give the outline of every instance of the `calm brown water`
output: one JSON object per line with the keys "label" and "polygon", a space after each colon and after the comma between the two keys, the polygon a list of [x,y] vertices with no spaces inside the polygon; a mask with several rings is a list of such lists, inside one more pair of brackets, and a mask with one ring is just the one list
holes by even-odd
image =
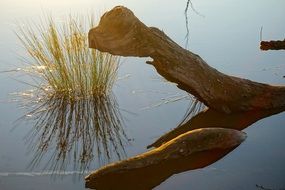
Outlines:
{"label": "calm brown water", "polygon": [[[285,51],[260,52],[259,47],[259,31],[263,25],[263,40],[280,39],[285,38],[285,2],[281,0],[271,2],[263,0],[243,1],[234,0],[230,1],[205,1],[193,1],[194,6],[204,17],[198,15],[190,11],[189,15],[190,29],[190,50],[200,55],[210,65],[225,73],[261,82],[283,85],[285,81]],[[217,162],[203,169],[184,172],[170,177],[155,188],[159,190],[172,189],[183,190],[190,189],[197,190],[211,189],[215,190],[226,189],[240,190],[259,189],[256,185],[261,185],[267,188],[276,189],[285,189],[285,183],[285,114],[281,113],[260,120],[245,129],[248,137],[238,148]],[[150,65],[144,64],[147,59],[133,58],[123,58],[119,73],[119,77],[129,76],[124,79],[118,81],[113,90],[116,99],[125,122],[123,128],[129,140],[123,142],[123,148],[126,154],[123,158],[129,157],[146,151],[146,147],[162,135],[177,126],[183,117],[190,103],[189,98],[182,98],[178,101],[172,101],[187,94],[172,84],[165,82]],[[131,9],[143,22],[150,26],[155,26],[161,29],[178,43],[184,46],[186,33],[184,15],[185,1],[165,1],[157,0],[133,1],[69,0],[58,1],[12,0],[8,1],[0,0],[0,71],[18,68],[22,64],[17,55],[24,55],[19,42],[13,32],[16,28],[15,23],[27,20],[36,19],[44,13],[51,13],[60,23],[63,17],[71,13],[80,14],[93,11],[97,16],[117,5],[124,5]],[[20,109],[18,104],[11,101],[11,93],[31,89],[31,87],[16,81],[20,79],[30,81],[26,77],[19,74],[7,73],[0,73],[0,190],[61,189],[85,189],[83,177],[77,174],[81,169],[75,166],[72,156],[68,158],[69,162],[62,168],[56,171],[68,171],[63,175],[51,175],[50,167],[55,163],[47,162],[55,149],[51,147],[44,155],[43,159],[39,164],[32,168],[28,166],[34,158],[34,153],[29,151],[25,138],[34,124],[30,122],[14,122],[25,113],[25,109]],[[96,169],[108,162],[117,160],[117,156],[112,156],[109,161],[102,156],[101,163],[96,156],[89,165],[90,170]]]}

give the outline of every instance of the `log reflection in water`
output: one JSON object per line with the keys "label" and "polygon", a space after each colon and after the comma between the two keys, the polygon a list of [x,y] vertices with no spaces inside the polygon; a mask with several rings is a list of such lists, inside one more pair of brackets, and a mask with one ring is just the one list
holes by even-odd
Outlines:
{"label": "log reflection in water", "polygon": [[121,159],[125,154],[123,142],[127,142],[127,137],[123,128],[123,120],[115,98],[112,94],[102,96],[83,98],[75,101],[65,96],[59,97],[42,97],[36,101],[27,100],[25,106],[30,109],[29,113],[24,118],[32,122],[34,126],[26,137],[26,139],[30,146],[30,150],[35,153],[30,165],[33,168],[39,165],[46,157],[50,156],[44,169],[48,169],[53,171],[60,170],[65,170],[71,160],[74,165],[74,169],[79,169],[82,173],[87,170],[92,160],[97,156],[100,162],[108,160],[114,157]]}
{"label": "log reflection in water", "polygon": [[183,123],[171,131],[165,134],[158,139],[152,144],[147,146],[148,148],[153,147],[158,147],[172,139],[184,133],[195,129],[202,128],[212,128],[219,127],[231,129],[242,130],[261,119],[282,112],[282,109],[262,110],[256,110],[245,112],[243,112],[228,114],[212,109],[208,108],[203,111],[199,113],[186,122]]}

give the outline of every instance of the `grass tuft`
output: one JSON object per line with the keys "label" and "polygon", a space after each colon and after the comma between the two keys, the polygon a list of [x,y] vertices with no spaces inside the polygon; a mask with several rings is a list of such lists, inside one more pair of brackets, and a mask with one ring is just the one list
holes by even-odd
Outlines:
{"label": "grass tuft", "polygon": [[74,18],[70,16],[62,25],[58,24],[50,17],[39,25],[28,25],[25,27],[20,27],[18,32],[15,32],[31,58],[29,64],[35,69],[30,69],[29,71],[31,75],[36,75],[40,80],[37,88],[54,97],[65,97],[73,101],[77,99],[86,98],[93,96],[99,96],[106,95],[112,87],[117,76],[118,63],[119,61],[118,57],[92,49],[88,49],[88,35],[86,31],[86,26],[90,28],[92,27],[94,23],[93,19],[89,19],[89,23],[86,24],[86,20],[78,18]]}
{"label": "grass tuft", "polygon": [[93,49],[88,49],[88,35],[86,31],[95,25],[93,19],[88,20],[77,17],[75,18],[71,16],[60,25],[50,17],[39,23],[39,25],[33,24],[28,24],[24,27],[20,27],[16,34],[20,40],[29,56],[30,59],[23,58],[29,64],[28,68],[18,69],[31,76],[35,84],[30,84],[34,89],[29,93],[21,93],[18,95],[22,98],[23,106],[29,110],[27,114],[21,118],[33,122],[34,126],[27,136],[31,149],[35,153],[34,158],[30,164],[32,168],[36,166],[46,159],[47,163],[45,169],[52,169],[52,171],[63,170],[68,166],[73,157],[74,167],[79,169],[83,172],[89,168],[92,161],[97,157],[98,160],[105,159],[110,160],[114,156],[120,159],[124,154],[123,142],[127,142],[127,137],[123,129],[123,120],[115,98],[111,91],[113,85],[117,78],[117,72],[119,64],[119,58],[107,53],[103,53]]}

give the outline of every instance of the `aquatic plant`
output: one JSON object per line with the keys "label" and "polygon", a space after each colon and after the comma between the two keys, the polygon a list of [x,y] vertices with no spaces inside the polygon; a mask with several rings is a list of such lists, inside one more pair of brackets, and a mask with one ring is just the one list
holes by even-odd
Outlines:
{"label": "aquatic plant", "polygon": [[94,25],[94,19],[87,19],[71,16],[59,25],[51,16],[38,24],[28,24],[19,28],[16,33],[30,58],[23,57],[29,67],[22,68],[18,70],[30,75],[34,81],[33,86],[33,90],[16,94],[19,99],[20,96],[22,105],[28,111],[22,119],[32,122],[33,127],[28,134],[26,139],[30,146],[30,150],[34,153],[34,157],[30,164],[31,168],[38,166],[42,161],[46,161],[46,165],[44,169],[55,171],[65,171],[71,159],[75,170],[79,169],[83,172],[88,169],[92,161],[97,158],[100,161],[108,161],[115,157],[120,158],[125,154],[123,144],[123,142],[127,142],[127,138],[123,128],[123,120],[117,102],[111,91],[113,85],[116,80],[119,63],[119,58],[110,54],[101,52],[88,47],[87,31]]}
{"label": "aquatic plant", "polygon": [[26,69],[26,72],[37,78],[37,88],[53,96],[60,97],[64,96],[72,100],[80,98],[85,98],[89,96],[100,96],[108,93],[115,81],[118,67],[118,57],[92,49],[88,49],[88,35],[86,31],[94,25],[94,19],[89,19],[89,24],[86,24],[86,19],[71,16],[67,19],[61,25],[56,23],[52,17],[49,17],[43,21],[39,25],[33,24],[28,24],[23,27],[19,27],[19,29],[16,33],[31,59],[28,60],[28,64],[30,65],[30,69]]}

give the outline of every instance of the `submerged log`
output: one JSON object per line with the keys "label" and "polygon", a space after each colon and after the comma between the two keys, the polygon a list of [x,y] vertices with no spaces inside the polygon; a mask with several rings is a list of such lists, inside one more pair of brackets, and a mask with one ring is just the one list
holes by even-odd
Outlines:
{"label": "submerged log", "polygon": [[153,27],[148,27],[144,24],[128,9],[121,6],[117,6],[110,11],[105,13],[101,18],[99,25],[89,31],[88,39],[90,48],[95,48],[104,52],[108,52],[115,55],[128,56],[151,57],[154,61],[147,62],[156,68],[157,72],[170,81],[177,83],[179,88],[185,90],[194,95],[201,101],[209,107],[227,113],[263,109],[280,108],[285,109],[285,86],[275,86],[259,83],[244,79],[226,75],[209,66],[199,55],[193,53],[181,47],[168,37],[168,36],[158,29]]}
{"label": "submerged log", "polygon": [[260,44],[260,49],[263,50],[285,50],[285,40],[281,41],[281,40],[274,41],[273,40],[269,41],[261,41]]}
{"label": "submerged log", "polygon": [[[206,128],[202,129],[197,129],[183,134],[177,137],[157,148],[128,159],[107,165],[95,171],[86,177],[86,187],[90,188],[103,189],[150,189],[156,186],[173,174],[204,167],[218,160],[228,153],[245,140],[246,134],[237,130],[217,128]],[[119,183],[111,183],[110,179],[115,180],[117,179]]]}
{"label": "submerged log", "polygon": [[169,160],[153,165],[147,167],[137,168],[131,169],[120,172],[114,172],[100,177],[95,180],[86,181],[86,187],[98,190],[148,190],[152,189],[160,184],[168,178],[175,174],[191,170],[202,168],[214,163],[222,158],[230,152],[236,148],[234,147],[230,148],[222,149],[216,149],[195,153],[190,157],[182,157],[178,159]]}
{"label": "submerged log", "polygon": [[190,119],[190,120],[158,138],[155,142],[147,146],[147,148],[158,147],[172,139],[180,135],[189,131],[201,128],[214,128],[218,126],[222,128],[225,128],[239,130],[241,131],[259,120],[281,112],[283,110],[259,110],[253,111],[243,112],[228,114],[217,111],[213,109],[206,109],[199,113]]}

